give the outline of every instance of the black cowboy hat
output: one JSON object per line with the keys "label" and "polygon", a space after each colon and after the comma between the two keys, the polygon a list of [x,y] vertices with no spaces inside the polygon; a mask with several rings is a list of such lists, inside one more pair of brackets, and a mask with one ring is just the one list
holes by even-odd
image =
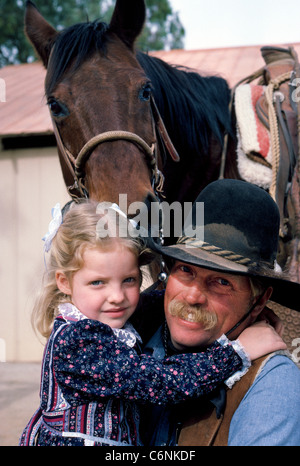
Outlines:
{"label": "black cowboy hat", "polygon": [[[266,191],[252,184],[237,180],[225,179],[216,181],[208,185],[197,198],[193,206],[193,215],[188,226],[185,222],[183,234],[176,244],[168,246],[160,246],[156,248],[162,255],[197,266],[227,273],[244,275],[259,279],[267,286],[273,286],[273,291],[271,300],[295,310],[300,311],[300,284],[290,281],[282,273],[277,271],[276,262],[280,219],[277,205]],[[190,233],[196,225],[196,203],[204,203],[204,237],[200,238],[196,235],[186,234],[187,229]]]}

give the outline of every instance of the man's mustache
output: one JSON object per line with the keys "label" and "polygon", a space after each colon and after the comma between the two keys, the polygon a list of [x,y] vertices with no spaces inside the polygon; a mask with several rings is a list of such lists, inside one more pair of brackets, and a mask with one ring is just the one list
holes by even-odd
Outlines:
{"label": "man's mustache", "polygon": [[200,305],[195,305],[191,306],[182,302],[176,300],[172,300],[169,305],[169,310],[170,314],[174,317],[178,317],[182,319],[190,322],[201,323],[205,330],[211,330],[217,323],[217,316],[215,312],[206,310]]}

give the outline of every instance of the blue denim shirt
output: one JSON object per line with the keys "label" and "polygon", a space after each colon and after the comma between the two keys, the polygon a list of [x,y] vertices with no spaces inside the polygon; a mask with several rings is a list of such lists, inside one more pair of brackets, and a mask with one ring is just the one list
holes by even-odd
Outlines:
{"label": "blue denim shirt", "polygon": [[[229,446],[300,446],[300,369],[285,355],[275,353],[266,363],[241,402],[232,419],[230,427],[228,443]],[[148,418],[146,440],[151,445],[161,446],[168,445],[176,445],[178,427],[175,416],[176,408],[172,410],[167,407],[155,407],[151,413],[151,419]],[[159,359],[165,357],[161,328],[153,337],[147,345],[144,351]]]}

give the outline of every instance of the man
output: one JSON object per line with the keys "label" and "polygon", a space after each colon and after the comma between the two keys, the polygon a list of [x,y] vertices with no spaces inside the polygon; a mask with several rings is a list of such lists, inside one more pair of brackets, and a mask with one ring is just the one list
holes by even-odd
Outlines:
{"label": "man", "polygon": [[[159,248],[169,266],[170,272],[165,292],[164,302],[166,322],[148,343],[145,351],[161,359],[169,354],[204,349],[223,334],[233,340],[260,316],[269,298],[295,310],[300,310],[300,285],[286,280],[275,270],[279,225],[279,213],[276,205],[267,193],[254,185],[236,180],[220,180],[209,185],[198,197],[197,202],[204,202],[204,241],[183,235],[175,245]],[[300,371],[286,354],[275,353],[254,362],[248,373],[229,390],[222,387],[204,400],[198,400],[178,406],[153,409],[151,422],[146,418],[146,439],[153,445],[194,445],[300,445]]]}

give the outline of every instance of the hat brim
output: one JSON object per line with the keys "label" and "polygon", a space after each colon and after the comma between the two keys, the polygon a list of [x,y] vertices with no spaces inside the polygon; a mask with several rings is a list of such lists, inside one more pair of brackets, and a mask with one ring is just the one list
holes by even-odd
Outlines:
{"label": "hat brim", "polygon": [[273,292],[270,300],[286,307],[300,312],[300,284],[284,279],[280,275],[270,271],[270,275],[266,274],[266,270],[258,267],[252,269],[247,266],[227,259],[199,248],[190,247],[185,244],[178,244],[159,248],[160,254],[189,264],[230,274],[238,274],[260,279],[265,285],[273,287]]}

